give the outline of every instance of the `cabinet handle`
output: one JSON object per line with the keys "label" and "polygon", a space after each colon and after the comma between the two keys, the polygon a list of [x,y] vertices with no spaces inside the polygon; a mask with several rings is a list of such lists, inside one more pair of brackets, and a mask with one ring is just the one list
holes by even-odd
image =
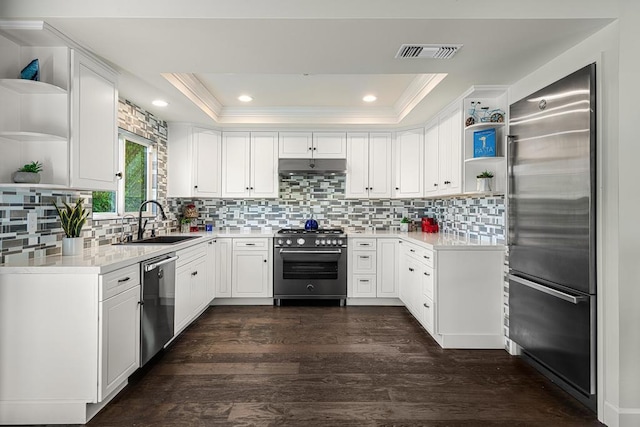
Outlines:
{"label": "cabinet handle", "polygon": [[430,274],[426,272],[422,273],[426,276],[430,276]]}
{"label": "cabinet handle", "polygon": [[430,257],[425,255],[423,257],[426,259],[430,259]]}
{"label": "cabinet handle", "polygon": [[196,276],[198,273],[198,271],[195,271],[191,273],[192,276]]}
{"label": "cabinet handle", "polygon": [[312,149],[312,147],[308,147],[308,150],[311,151]]}
{"label": "cabinet handle", "polygon": [[128,277],[124,278],[120,279],[119,278],[118,283],[122,283],[126,282],[130,280],[130,277]]}
{"label": "cabinet handle", "polygon": [[210,245],[212,245],[214,241],[210,241],[209,244]]}
{"label": "cabinet handle", "polygon": [[360,279],[360,282],[369,282],[369,279]]}
{"label": "cabinet handle", "polygon": [[415,254],[415,250],[414,249],[410,249],[410,252],[414,252]]}
{"label": "cabinet handle", "polygon": [[423,303],[423,305],[425,308],[429,308],[429,305],[427,303]]}
{"label": "cabinet handle", "polygon": [[412,272],[415,270],[413,268],[409,268],[409,271]]}
{"label": "cabinet handle", "polygon": [[436,183],[433,184],[435,188],[436,187],[439,185]]}
{"label": "cabinet handle", "polygon": [[365,259],[369,259],[369,256],[360,256],[360,258]]}
{"label": "cabinet handle", "polygon": [[123,176],[122,172],[119,172],[115,174],[116,177],[120,179],[124,178],[123,177]]}
{"label": "cabinet handle", "polygon": [[255,189],[253,188],[255,187],[250,187],[251,190]]}
{"label": "cabinet handle", "polygon": [[449,181],[444,181],[444,184],[451,184],[451,182]]}
{"label": "cabinet handle", "polygon": [[246,246],[255,246],[255,243],[245,243]]}
{"label": "cabinet handle", "polygon": [[395,187],[395,190],[399,190],[399,187]]}
{"label": "cabinet handle", "polygon": [[313,147],[313,151],[316,151],[318,149],[315,147]]}
{"label": "cabinet handle", "polygon": [[368,243],[360,243],[359,246],[363,246],[367,247],[371,245]]}

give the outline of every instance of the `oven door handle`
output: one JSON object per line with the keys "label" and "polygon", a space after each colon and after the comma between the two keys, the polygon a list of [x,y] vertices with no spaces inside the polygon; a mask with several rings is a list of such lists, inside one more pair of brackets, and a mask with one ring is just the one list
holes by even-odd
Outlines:
{"label": "oven door handle", "polygon": [[336,250],[290,250],[280,249],[279,253],[284,254],[341,254],[342,252],[340,249]]}

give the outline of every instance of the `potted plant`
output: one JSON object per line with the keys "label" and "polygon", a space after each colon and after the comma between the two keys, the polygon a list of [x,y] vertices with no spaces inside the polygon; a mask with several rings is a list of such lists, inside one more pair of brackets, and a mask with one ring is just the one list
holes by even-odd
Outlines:
{"label": "potted plant", "polygon": [[402,231],[407,232],[408,230],[410,221],[408,217],[403,217],[400,224],[400,231]]}
{"label": "potted plant", "polygon": [[182,233],[188,233],[190,229],[191,218],[182,218],[180,221],[180,226],[181,224],[180,231]]}
{"label": "potted plant", "polygon": [[83,239],[79,236],[89,214],[87,210],[83,208],[83,198],[78,198],[74,206],[72,206],[63,201],[64,208],[60,209],[54,201],[53,204],[60,218],[62,228],[65,233],[62,243],[62,255],[78,255],[83,253]]}
{"label": "potted plant", "polygon": [[493,180],[494,174],[490,171],[484,171],[477,176],[477,186],[476,190],[479,192],[491,192],[493,187]]}
{"label": "potted plant", "polygon": [[36,184],[40,182],[40,176],[39,172],[43,171],[43,165],[37,161],[33,161],[32,163],[26,164],[21,168],[17,171],[13,173],[12,178],[15,183],[27,183]]}

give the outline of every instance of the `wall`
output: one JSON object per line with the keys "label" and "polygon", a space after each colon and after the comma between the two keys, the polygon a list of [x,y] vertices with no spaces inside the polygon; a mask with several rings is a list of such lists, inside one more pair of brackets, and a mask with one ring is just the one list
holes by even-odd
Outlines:
{"label": "wall", "polygon": [[[63,201],[74,203],[79,198],[85,198],[85,207],[91,209],[91,192],[84,191],[36,189],[22,187],[18,188],[2,187],[0,191],[0,263],[11,260],[37,258],[61,253],[61,241],[64,236],[57,214],[53,205],[54,200],[59,206]],[[118,126],[130,132],[150,140],[156,144],[158,154],[157,158],[158,174],[153,177],[153,191],[161,202],[166,203],[167,123],[127,101],[120,100],[118,108]],[[89,219],[82,232],[85,248],[113,243],[120,235],[123,228],[119,220],[96,221]],[[38,212],[38,227],[36,233],[28,233],[26,217],[29,211]],[[171,228],[175,221],[169,220],[164,222],[158,221],[156,227],[161,230]],[[135,226],[131,219],[124,227],[125,232],[134,232]]]}
{"label": "wall", "polygon": [[417,218],[425,216],[435,217],[442,228],[465,237],[475,238],[501,243],[505,241],[505,223],[504,196],[487,197],[401,200],[394,199],[358,200],[345,199],[345,176],[326,177],[316,176],[290,176],[280,178],[280,198],[268,200],[220,199],[169,199],[169,207],[176,216],[181,216],[185,205],[194,203],[199,211],[198,225],[203,228],[205,223],[212,223],[216,228],[229,227],[235,229],[246,227],[256,229],[271,226],[274,230],[287,227],[299,228],[304,226],[305,220],[313,216],[319,222],[321,227],[330,228],[340,227],[361,230],[369,228],[386,229],[398,227],[402,217]]}

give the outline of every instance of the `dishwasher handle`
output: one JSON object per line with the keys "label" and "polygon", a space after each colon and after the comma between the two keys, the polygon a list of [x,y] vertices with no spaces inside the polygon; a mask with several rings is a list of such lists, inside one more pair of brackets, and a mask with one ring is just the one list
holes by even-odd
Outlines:
{"label": "dishwasher handle", "polygon": [[159,261],[144,265],[144,271],[147,272],[151,271],[162,265],[172,262],[176,261],[179,257],[178,256],[174,256]]}

